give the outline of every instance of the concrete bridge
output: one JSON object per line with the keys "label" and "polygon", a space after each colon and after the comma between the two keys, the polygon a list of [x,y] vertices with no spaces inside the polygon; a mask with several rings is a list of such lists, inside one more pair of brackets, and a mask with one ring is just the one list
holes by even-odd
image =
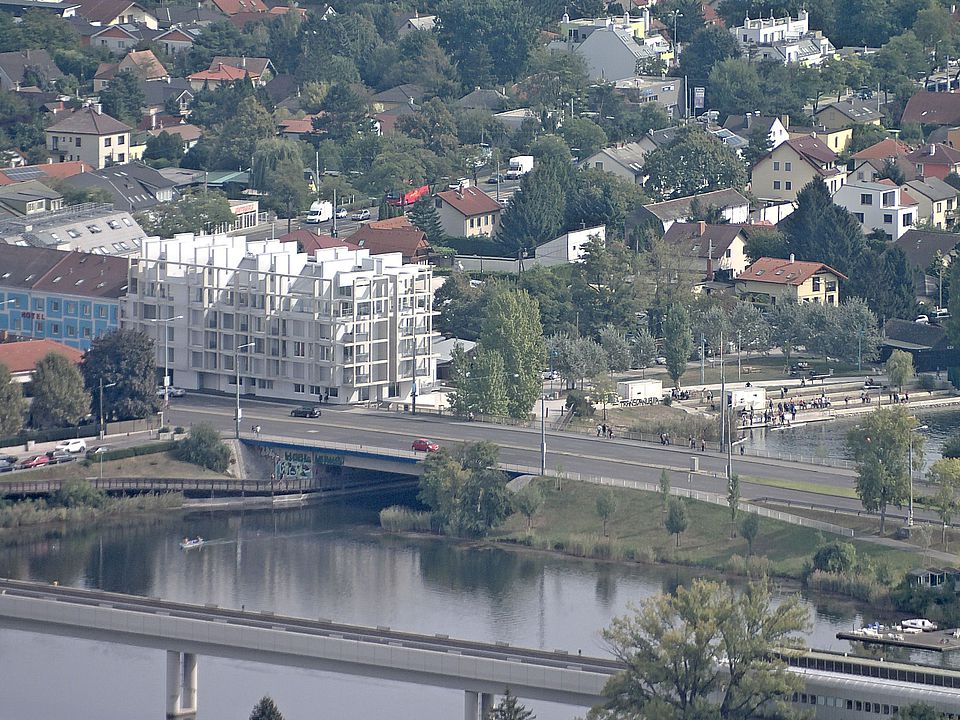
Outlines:
{"label": "concrete bridge", "polygon": [[[325,619],[310,619],[200,605],[21,581],[0,580],[0,627],[157,649],[167,652],[166,715],[171,718],[196,715],[199,688],[198,656],[204,655],[386,679],[454,689],[464,693],[465,720],[479,720],[492,705],[494,697],[509,687],[518,697],[586,707],[600,703],[605,682],[624,667],[615,659],[571,655],[561,650],[547,651],[402,632],[385,627],[374,628],[337,624]],[[902,706],[922,701],[954,718],[960,710],[960,671],[815,650],[784,655],[791,669],[804,679],[804,690],[792,698],[794,705],[821,720],[863,720],[865,713],[890,717]]]}

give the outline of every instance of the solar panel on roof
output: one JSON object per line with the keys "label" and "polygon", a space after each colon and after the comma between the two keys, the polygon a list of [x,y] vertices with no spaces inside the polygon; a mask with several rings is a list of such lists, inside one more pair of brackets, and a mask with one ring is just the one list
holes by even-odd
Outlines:
{"label": "solar panel on roof", "polygon": [[40,177],[44,177],[45,173],[35,168],[11,168],[9,169],[4,169],[3,174],[7,176],[10,180],[19,181],[24,181]]}

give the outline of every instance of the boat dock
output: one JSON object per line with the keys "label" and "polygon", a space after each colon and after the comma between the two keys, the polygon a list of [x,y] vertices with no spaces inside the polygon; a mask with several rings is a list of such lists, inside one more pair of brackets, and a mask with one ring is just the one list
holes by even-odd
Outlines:
{"label": "boat dock", "polygon": [[836,634],[837,638],[851,641],[939,652],[960,650],[960,637],[954,629],[914,633],[905,633],[891,629],[873,633],[866,633],[862,630],[852,631],[841,631]]}

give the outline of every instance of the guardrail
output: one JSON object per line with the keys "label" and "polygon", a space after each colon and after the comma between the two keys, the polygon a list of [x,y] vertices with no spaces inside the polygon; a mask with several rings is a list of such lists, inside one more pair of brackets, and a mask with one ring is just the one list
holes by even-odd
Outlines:
{"label": "guardrail", "polygon": [[[249,480],[209,478],[90,478],[82,480],[95,488],[104,491],[147,492],[183,492],[192,491],[208,493],[216,493],[239,492],[257,494],[280,494],[315,491],[321,489],[319,484],[313,479],[258,480]],[[78,479],[43,479],[39,480],[14,480],[0,483],[0,497],[7,495],[37,495],[55,493],[66,483],[74,482]]]}

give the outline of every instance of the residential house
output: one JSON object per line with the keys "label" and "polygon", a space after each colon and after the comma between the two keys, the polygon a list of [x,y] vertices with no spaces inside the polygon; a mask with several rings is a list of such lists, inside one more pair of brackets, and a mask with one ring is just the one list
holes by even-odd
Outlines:
{"label": "residential house", "polygon": [[10,245],[29,246],[60,250],[68,250],[105,255],[124,256],[137,255],[146,232],[128,212],[116,209],[110,203],[85,203],[80,205],[70,206],[24,217],[0,219],[0,241]]}
{"label": "residential house", "polygon": [[[172,239],[151,239],[144,243],[143,258],[131,269],[123,325],[157,335],[160,324],[151,320],[172,318],[165,326],[170,343],[157,343],[157,366],[168,366],[178,387],[234,395],[239,361],[240,393],[262,397],[341,404],[364,402],[408,402],[415,385],[422,395],[432,387],[435,377],[432,269],[426,265],[403,263],[400,253],[372,256],[369,251],[336,247],[318,250],[312,255],[297,252],[294,244],[270,240],[249,240],[242,236],[207,236],[179,235]],[[241,351],[236,348],[242,333],[254,345]]]}
{"label": "residential house", "polygon": [[791,255],[789,259],[760,257],[735,279],[735,291],[740,298],[758,305],[795,304],[808,303],[835,305],[840,303],[840,281],[847,281],[847,277],[823,263],[798,261]]}
{"label": "residential house", "polygon": [[158,21],[155,14],[138,3],[127,0],[78,0],[78,15],[85,19],[91,24],[100,26],[130,24],[142,25],[149,29],[156,30],[158,26]]}
{"label": "residential house", "polygon": [[93,339],[119,327],[120,321],[120,303],[127,290],[129,263],[128,259],[32,247],[10,246],[3,247],[3,265],[0,271],[0,332],[23,338],[50,339],[81,350],[88,350]]}
{"label": "residential house", "polygon": [[77,161],[58,163],[46,163],[38,165],[30,165],[5,169],[0,169],[0,186],[28,180],[50,178],[63,179],[84,172],[88,172],[93,169],[90,165]]}
{"label": "residential house", "polygon": [[889,238],[896,240],[917,223],[919,212],[919,204],[907,191],[897,186],[892,180],[884,179],[874,182],[855,180],[849,181],[833,194],[834,203],[848,210],[862,226],[865,234],[876,230],[882,230]]}
{"label": "residential house", "polygon": [[800,190],[816,177],[822,178],[831,192],[836,192],[846,180],[846,170],[837,167],[838,156],[819,139],[811,136],[788,139],[761,158],[751,171],[751,189],[755,196],[766,201],[795,201]]}
{"label": "residential house", "polygon": [[796,138],[810,136],[816,137],[835,153],[839,154],[844,152],[852,141],[853,131],[851,127],[828,129],[821,125],[803,126],[791,124],[787,131],[790,138]]}
{"label": "residential house", "polygon": [[933,178],[943,179],[951,173],[957,174],[960,170],[960,150],[944,144],[924,144],[907,155],[907,159],[915,165],[917,177],[922,179]]}
{"label": "residential house", "polygon": [[229,17],[240,13],[267,13],[269,9],[262,0],[203,0],[200,4],[208,8],[218,10]]}
{"label": "residential house", "polygon": [[847,128],[853,125],[867,125],[880,126],[883,116],[879,110],[877,100],[859,100],[851,95],[849,99],[820,106],[814,116],[816,123],[828,129],[838,129]]}
{"label": "residential house", "polygon": [[426,95],[426,90],[418,85],[409,83],[393,87],[376,94],[371,99],[371,103],[380,111],[391,110],[401,106],[419,106]]}
{"label": "residential house", "polygon": [[76,110],[45,129],[48,151],[55,162],[82,161],[96,169],[101,169],[116,163],[123,163],[130,160],[130,127],[102,112],[99,105]]}
{"label": "residential house", "polygon": [[637,142],[632,142],[604,148],[593,154],[581,163],[581,167],[595,169],[613,174],[625,180],[641,185],[643,181],[643,163],[646,152]]}
{"label": "residential house", "polygon": [[[94,77],[94,91],[98,92],[108,85],[118,72],[130,71],[140,80],[146,83],[151,82],[167,81],[171,78],[168,72],[150,49],[142,51],[130,51],[118,64],[106,63],[101,63]],[[123,29],[111,26],[108,31],[121,30]]]}
{"label": "residential house", "polygon": [[819,31],[810,32],[806,10],[801,10],[796,20],[789,16],[781,18],[772,17],[768,18],[746,19],[743,25],[729,30],[736,37],[744,53],[750,60],[759,62],[768,61],[780,62],[784,64],[795,63],[807,66],[816,66],[834,55],[835,49],[831,42]]}
{"label": "residential house", "polygon": [[318,115],[307,115],[301,118],[287,118],[280,121],[278,131],[281,136],[288,139],[299,140],[304,140],[308,137],[316,132],[313,125],[313,120]]}
{"label": "residential house", "polygon": [[851,155],[851,159],[857,160],[866,159],[883,159],[907,155],[911,150],[910,146],[894,138],[888,137]]}
{"label": "residential house", "polygon": [[195,93],[188,80],[184,78],[169,78],[163,82],[150,82],[142,81],[138,83],[144,97],[144,111],[146,115],[155,116],[166,113],[168,104],[171,100],[177,104],[181,116],[187,115]]}
{"label": "residential house", "polygon": [[645,37],[650,26],[650,16],[648,10],[634,15],[628,12],[623,16],[614,17],[586,18],[571,19],[565,12],[559,24],[559,34],[561,42],[577,45],[588,39],[593,33],[606,31],[613,27],[621,29],[637,40],[641,40]]}
{"label": "residential house", "polygon": [[178,196],[175,190],[175,183],[165,177],[158,171],[140,163],[131,162],[70,177],[65,182],[71,186],[83,188],[103,188],[113,197],[114,208],[135,212],[148,209],[160,203],[174,201]]}
{"label": "residential house", "polygon": [[896,319],[888,319],[884,325],[880,351],[880,359],[885,362],[895,349],[907,352],[912,356],[914,369],[918,372],[930,372],[943,370],[960,365],[960,358],[944,327],[931,324],[917,323],[910,320]]}
{"label": "residential house", "polygon": [[680,127],[670,127],[658,130],[650,130],[636,142],[645,153],[649,153],[656,149],[668,146],[673,142]]}
{"label": "residential house", "polygon": [[548,44],[551,50],[577,54],[583,58],[591,80],[609,82],[644,74],[660,60],[660,54],[657,49],[638,41],[638,26],[642,29],[643,19],[630,18],[629,13],[623,23],[610,18],[587,21],[591,24],[570,29],[565,38]]}
{"label": "residential house", "polygon": [[893,243],[902,249],[907,259],[917,296],[934,299],[938,307],[943,307],[942,291],[944,278],[942,271],[933,276],[928,272],[937,258],[942,259],[944,266],[948,266],[956,253],[960,240],[960,235],[955,233],[922,229],[910,229]]}
{"label": "residential house", "polygon": [[152,10],[157,17],[160,28],[166,30],[178,27],[186,29],[196,36],[203,28],[215,22],[221,22],[225,15],[218,10],[205,7],[199,4],[179,5],[164,4]]}
{"label": "residential house", "polygon": [[434,197],[435,206],[439,215],[444,234],[450,237],[465,237],[483,235],[494,236],[499,229],[499,223],[503,208],[497,201],[476,187],[462,187],[457,189],[437,193]]}
{"label": "residential house", "polygon": [[156,127],[146,131],[149,136],[156,137],[164,133],[179,137],[183,143],[184,150],[187,151],[196,145],[203,136],[203,131],[200,127],[188,123],[181,122],[168,125],[158,124]]}
{"label": "residential house", "polygon": [[157,35],[153,41],[154,45],[159,49],[161,53],[167,56],[174,56],[191,49],[201,30],[200,28],[171,27]]}
{"label": "residential house", "polygon": [[606,226],[601,225],[568,232],[552,240],[547,241],[536,247],[532,257],[527,256],[508,258],[457,254],[454,258],[454,266],[460,271],[472,272],[521,273],[526,269],[537,267],[553,267],[559,265],[582,262],[588,249],[588,244],[595,241],[603,245],[606,241]]}
{"label": "residential house", "polygon": [[466,110],[481,110],[492,114],[503,110],[508,101],[507,96],[495,89],[483,89],[477,86],[473,91],[462,97],[454,103],[456,107]]}
{"label": "residential house", "polygon": [[746,238],[743,231],[743,226],[738,224],[709,224],[702,221],[688,223],[684,222],[674,222],[663,236],[663,244],[674,251],[677,256],[692,263],[686,270],[695,274],[698,280],[731,280],[743,273],[749,263],[744,250]]}
{"label": "residential house", "polygon": [[743,115],[729,115],[721,126],[749,140],[752,134],[759,131],[765,131],[771,149],[775,148],[790,138],[788,131],[790,122],[789,117],[763,116],[758,113],[747,112]]}
{"label": "residential house", "polygon": [[32,339],[0,343],[0,364],[9,371],[12,381],[23,384],[31,382],[38,362],[50,354],[61,355],[74,365],[79,365],[83,357],[83,352],[77,349],[52,340],[44,339]]}
{"label": "residential house", "polygon": [[28,180],[0,186],[0,218],[9,217],[30,217],[62,208],[63,202],[63,194],[46,186],[38,180]]}
{"label": "residential house", "polygon": [[114,54],[121,55],[138,45],[142,39],[134,25],[108,25],[93,32],[89,39],[90,47],[105,48]]}
{"label": "residential house", "polygon": [[920,91],[912,96],[908,101],[901,116],[901,123],[917,123],[923,125],[960,126],[960,94],[949,92],[940,92]]}
{"label": "residential house", "polygon": [[404,16],[398,24],[397,29],[397,36],[401,38],[410,33],[415,32],[431,32],[435,29],[437,18],[435,15],[428,15],[420,16],[418,12],[411,16]]}
{"label": "residential house", "polygon": [[507,130],[512,132],[520,129],[524,122],[530,121],[535,122],[539,126],[540,120],[539,115],[529,108],[519,108],[500,112],[493,114],[493,118],[497,120],[504,125]]}
{"label": "residential house", "polygon": [[20,18],[25,11],[32,10],[41,10],[55,14],[65,19],[70,19],[75,17],[79,4],[75,2],[70,2],[63,0],[3,0],[1,4],[4,10],[14,17]]}
{"label": "residential house", "polygon": [[0,53],[0,90],[9,91],[15,91],[24,86],[32,85],[37,77],[47,82],[57,81],[63,78],[63,74],[56,65],[48,52],[42,49],[26,50]]}
{"label": "residential house", "polygon": [[254,83],[260,85],[266,85],[277,73],[269,58],[234,56],[215,56],[211,61],[208,70],[215,70],[220,64],[246,70]]}
{"label": "residential house", "polygon": [[630,227],[652,221],[660,225],[665,233],[676,222],[689,222],[693,220],[692,215],[698,208],[700,212],[712,209],[719,210],[725,221],[734,224],[746,223],[749,216],[749,200],[736,190],[729,188],[661,202],[648,204],[635,211],[628,220]]}
{"label": "residential house", "polygon": [[426,264],[429,260],[431,249],[429,242],[425,233],[404,218],[406,222],[400,227],[378,227],[375,222],[363,225],[349,238],[350,242],[360,248],[369,250],[371,255],[400,252],[405,263]]}
{"label": "residential house", "polygon": [[885,178],[896,179],[898,171],[905,178],[911,178],[916,175],[914,165],[908,161],[905,155],[881,159],[869,158],[857,160],[851,158],[847,163],[848,173],[848,181],[855,179],[868,182],[876,182]]}
{"label": "residential house", "polygon": [[614,90],[623,97],[627,107],[635,108],[648,103],[654,103],[662,107],[671,118],[678,118],[682,115],[683,101],[683,82],[681,78],[671,77],[635,75],[614,81]]}
{"label": "residential house", "polygon": [[284,243],[296,243],[297,251],[311,256],[315,255],[317,250],[337,247],[352,250],[360,249],[356,245],[345,240],[321,233],[317,233],[305,228],[301,228],[280,236],[276,239]]}
{"label": "residential house", "polygon": [[193,73],[186,78],[193,90],[214,89],[222,85],[228,85],[240,80],[247,80],[253,83],[256,82],[245,69],[237,68],[222,63],[210,69]]}
{"label": "residential house", "polygon": [[909,189],[909,193],[919,204],[917,224],[939,229],[951,229],[956,221],[957,201],[958,196],[956,188],[936,177],[930,177],[924,180],[913,180],[906,183],[905,189]]}

